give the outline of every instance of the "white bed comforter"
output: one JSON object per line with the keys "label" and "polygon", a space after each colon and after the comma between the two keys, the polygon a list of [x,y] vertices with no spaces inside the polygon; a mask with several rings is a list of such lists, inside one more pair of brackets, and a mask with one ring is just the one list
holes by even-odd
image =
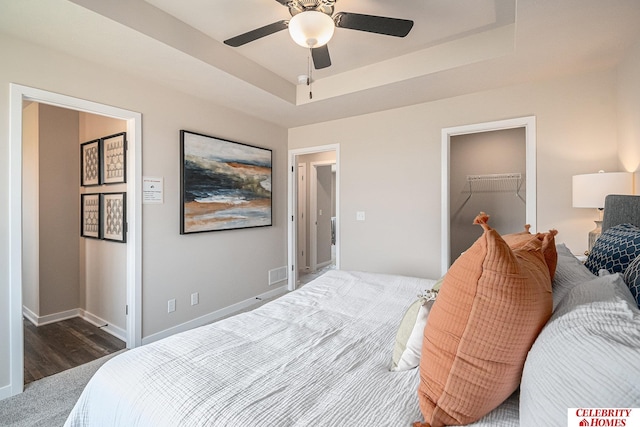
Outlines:
{"label": "white bed comforter", "polygon": [[405,310],[416,298],[418,292],[432,288],[434,281],[407,277],[333,271],[300,289],[252,311],[183,333],[124,353],[107,362],[90,381],[66,422],[66,426],[261,426],[407,426],[421,418],[417,400],[418,371],[388,372],[396,330]]}

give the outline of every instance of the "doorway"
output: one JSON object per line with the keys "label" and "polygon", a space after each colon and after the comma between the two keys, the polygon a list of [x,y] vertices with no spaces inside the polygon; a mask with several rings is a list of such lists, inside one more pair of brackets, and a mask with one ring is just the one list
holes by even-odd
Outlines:
{"label": "doorway", "polygon": [[[532,233],[536,231],[536,181],[535,116],[442,129],[442,224],[441,271],[444,275],[455,258],[472,243],[477,236],[469,218],[490,207],[497,212],[507,210],[508,214],[498,219],[502,233],[521,231],[525,223],[530,224]],[[488,160],[482,164],[480,160],[483,156]],[[497,157],[502,157],[502,161],[493,161]],[[499,150],[502,154],[496,155],[495,150]]]}
{"label": "doorway", "polygon": [[289,180],[289,217],[291,221],[289,228],[289,272],[288,289],[293,290],[329,269],[339,267],[339,144],[289,151],[289,169],[291,173]]}
{"label": "doorway", "polygon": [[141,345],[141,195],[138,189],[141,179],[141,115],[138,113],[16,84],[10,84],[10,154],[10,251],[12,255],[10,265],[10,385],[3,393],[9,393],[0,399],[23,392],[24,374],[24,342],[22,317],[23,289],[23,196],[22,191],[24,166],[22,157],[23,147],[22,133],[23,125],[23,103],[33,102],[124,120],[129,141],[127,169],[127,208],[128,242],[126,250],[126,307],[121,307],[126,313],[126,339],[127,349]]}
{"label": "doorway", "polygon": [[[107,185],[81,185],[80,178],[81,149],[83,142],[95,141],[104,136],[126,132],[126,121],[31,101],[25,103],[23,111],[22,163],[23,167],[23,234],[22,297],[23,315],[25,319],[24,336],[25,384],[59,372],[65,367],[78,365],[123,347],[126,336],[126,317],[123,308],[126,304],[126,244],[86,237],[78,238],[81,222],[80,201],[83,196],[127,191],[126,182]],[[64,344],[59,346],[50,340],[51,331],[55,331],[57,341]],[[107,346],[102,348],[99,336]]]}

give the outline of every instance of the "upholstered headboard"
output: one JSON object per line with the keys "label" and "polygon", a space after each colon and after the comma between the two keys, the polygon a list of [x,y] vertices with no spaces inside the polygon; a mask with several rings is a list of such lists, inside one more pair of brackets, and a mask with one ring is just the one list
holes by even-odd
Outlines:
{"label": "upholstered headboard", "polygon": [[603,231],[613,226],[624,223],[630,223],[640,227],[640,196],[626,195],[607,195],[605,201],[605,206],[602,227]]}

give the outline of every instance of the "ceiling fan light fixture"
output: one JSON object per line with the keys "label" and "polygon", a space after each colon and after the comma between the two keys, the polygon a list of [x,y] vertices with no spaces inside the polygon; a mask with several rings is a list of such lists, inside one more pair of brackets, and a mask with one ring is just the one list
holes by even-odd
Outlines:
{"label": "ceiling fan light fixture", "polygon": [[323,46],[329,42],[333,35],[335,29],[335,25],[333,19],[325,13],[314,10],[308,10],[303,12],[299,13],[292,17],[289,23],[289,32],[293,40],[299,45],[306,48],[315,48]]}

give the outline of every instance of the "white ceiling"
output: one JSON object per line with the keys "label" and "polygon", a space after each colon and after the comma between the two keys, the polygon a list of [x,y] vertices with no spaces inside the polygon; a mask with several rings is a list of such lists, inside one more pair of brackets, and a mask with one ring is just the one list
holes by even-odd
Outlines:
{"label": "white ceiling", "polygon": [[285,30],[237,48],[222,44],[225,39],[289,17],[288,9],[274,0],[3,0],[0,10],[0,31],[33,42],[151,80],[286,127],[292,127],[393,108],[524,82],[615,66],[631,44],[640,39],[640,0],[516,0],[461,0],[337,0],[335,12],[352,12],[414,20],[414,26],[407,38],[399,38],[338,28],[329,46],[333,66],[313,72],[313,99],[309,99],[309,88],[297,84],[298,76],[307,72],[308,51],[293,42]]}

